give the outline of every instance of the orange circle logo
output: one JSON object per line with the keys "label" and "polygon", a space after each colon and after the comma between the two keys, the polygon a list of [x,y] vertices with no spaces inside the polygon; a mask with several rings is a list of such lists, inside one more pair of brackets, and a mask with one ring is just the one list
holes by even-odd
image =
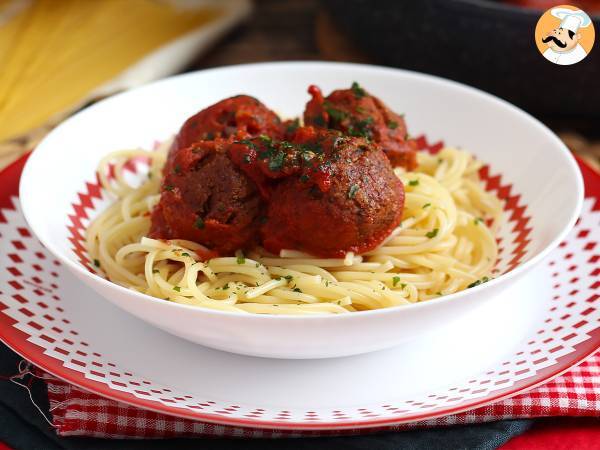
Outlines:
{"label": "orange circle logo", "polygon": [[589,15],[579,8],[569,5],[559,5],[548,10],[539,18],[535,31],[535,43],[541,54],[549,61],[558,65],[571,65],[582,61],[592,49],[595,38],[595,29]]}

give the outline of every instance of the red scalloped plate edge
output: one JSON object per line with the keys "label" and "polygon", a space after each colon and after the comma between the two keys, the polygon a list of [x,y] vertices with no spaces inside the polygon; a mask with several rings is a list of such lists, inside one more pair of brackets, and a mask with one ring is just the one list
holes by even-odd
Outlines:
{"label": "red scalloped plate edge", "polygon": [[[247,427],[256,429],[307,430],[323,431],[386,427],[417,421],[432,419],[481,407],[509,398],[548,382],[586,359],[600,349],[600,327],[589,334],[589,339],[574,346],[576,350],[568,355],[558,358],[555,364],[536,372],[535,376],[523,380],[510,387],[497,391],[495,395],[461,404],[455,407],[443,408],[425,413],[416,414],[400,419],[390,418],[318,423],[318,424],[277,421],[257,421],[224,417],[220,415],[187,411],[138,398],[131,394],[110,389],[106,384],[85,378],[83,374],[63,366],[61,362],[44,354],[42,348],[28,341],[26,334],[14,328],[12,320],[0,311],[0,340],[21,356],[43,370],[69,383],[107,398],[152,411],[177,417],[223,425]],[[18,196],[18,184],[21,172],[29,154],[26,154],[0,172],[0,178],[3,191],[0,195],[0,209],[11,206],[10,196]],[[582,160],[577,158],[585,182],[586,196],[596,198],[594,210],[600,209],[600,175]],[[0,221],[4,219],[0,212]]]}

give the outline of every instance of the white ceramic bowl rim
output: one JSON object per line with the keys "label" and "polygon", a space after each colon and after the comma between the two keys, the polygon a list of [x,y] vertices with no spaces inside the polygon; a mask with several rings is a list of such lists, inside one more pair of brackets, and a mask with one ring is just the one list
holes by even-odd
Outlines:
{"label": "white ceramic bowl rim", "polygon": [[[478,292],[482,296],[494,287],[517,277],[540,261],[563,240],[574,225],[580,213],[583,204],[584,188],[582,175],[574,158],[563,142],[546,126],[529,114],[508,102],[481,90],[450,80],[417,72],[373,65],[346,63],[304,61],[259,63],[228,66],[200,71],[215,73],[240,69],[261,68],[265,69],[289,66],[308,67],[319,69],[344,68],[359,71],[375,69],[382,72],[396,73],[400,72],[435,82],[496,103],[498,107],[505,108],[554,141],[576,184],[576,193],[577,203],[573,205],[568,220],[550,243],[530,258],[512,270],[477,286],[469,289],[470,292]],[[164,300],[123,287],[89,271],[84,267],[64,254],[52,240],[37,232],[36,222],[33,218],[32,203],[27,201],[30,196],[31,189],[35,187],[30,175],[31,167],[37,163],[39,152],[34,150],[24,168],[19,187],[24,217],[31,228],[45,247],[63,263],[80,276],[93,278],[95,282],[103,284],[107,287],[138,296],[147,300],[164,304]],[[262,315],[216,310],[169,302],[170,307],[196,310],[201,309],[205,314],[220,316],[236,316],[251,317],[255,320],[276,320],[305,321],[313,319],[359,320],[366,315],[383,315],[392,310],[426,308],[446,302],[459,301],[466,291],[461,291],[424,302],[340,315],[312,315],[308,316],[286,315]],[[138,87],[135,91],[175,80],[193,76],[199,72],[190,72],[161,80]],[[131,91],[125,91],[90,106],[85,110],[92,110],[107,101],[126,95]],[[52,133],[56,132],[70,122],[71,117],[59,125]]]}

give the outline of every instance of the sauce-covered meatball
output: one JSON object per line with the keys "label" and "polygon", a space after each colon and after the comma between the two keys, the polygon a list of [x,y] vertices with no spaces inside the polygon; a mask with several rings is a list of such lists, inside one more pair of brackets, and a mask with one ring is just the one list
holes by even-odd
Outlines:
{"label": "sauce-covered meatball", "polygon": [[363,253],[378,246],[401,221],[404,198],[404,190],[400,180],[396,177],[386,156],[377,146],[360,137],[343,136],[337,131],[303,127],[295,131],[292,141],[274,142],[259,138],[234,144],[230,150],[233,160],[268,194],[267,219],[261,230],[262,243],[269,251],[277,253],[282,249],[296,249],[324,257],[339,257],[350,251]]}
{"label": "sauce-covered meatball", "polygon": [[250,96],[244,95],[238,95],[221,101],[203,110],[186,120],[176,138],[176,148],[184,148],[201,140],[212,140],[216,138],[224,138],[233,137],[237,139],[266,135],[276,138],[282,137],[284,131],[280,119],[277,115],[258,100]]}
{"label": "sauce-covered meatball", "polygon": [[380,99],[368,93],[356,83],[352,83],[352,89],[336,90],[324,98],[319,88],[313,85],[308,90],[313,98],[307,103],[304,113],[304,119],[305,125],[339,130],[347,135],[366,138],[380,145],[391,162],[393,166],[402,166],[411,171],[417,166],[416,155],[416,145],[408,136],[404,118],[390,110]]}
{"label": "sauce-covered meatball", "polygon": [[239,249],[244,249],[257,243],[259,232],[260,218],[264,210],[264,204],[254,182],[234,164],[228,155],[229,140],[218,138],[212,141],[200,141],[175,152],[172,162],[172,168],[165,172],[161,190],[160,203],[153,209],[150,236],[154,238],[191,240],[204,245],[222,255],[230,254]]}

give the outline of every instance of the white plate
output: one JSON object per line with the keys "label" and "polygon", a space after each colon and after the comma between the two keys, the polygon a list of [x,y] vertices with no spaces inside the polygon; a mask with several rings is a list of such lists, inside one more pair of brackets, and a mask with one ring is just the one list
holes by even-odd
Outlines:
{"label": "white plate", "polygon": [[[472,311],[513,284],[553,249],[571,228],[579,213],[583,196],[583,183],[576,163],[566,147],[548,128],[516,107],[481,91],[440,78],[396,69],[352,64],[303,62],[233,66],[197,72],[159,81],[104,100],[68,119],[42,141],[31,157],[23,173],[21,191],[24,215],[35,234],[66,267],[105,298],[130,313],[166,331],[200,344],[245,355],[284,358],[310,358],[340,356],[369,352],[420,339],[422,334],[444,327],[447,323]],[[155,141],[166,139],[178,130],[185,118],[218,100],[244,92],[255,96],[287,118],[300,114],[308,98],[306,90],[309,83],[317,83],[326,91],[350,85],[354,79],[358,81],[398,112],[406,112],[409,132],[416,137],[425,133],[432,143],[443,138],[448,145],[462,145],[487,165],[482,170],[487,188],[503,200],[505,221],[496,235],[501,244],[493,279],[478,286],[425,302],[350,314],[297,316],[246,314],[213,310],[161,300],[110,282],[96,273],[84,247],[85,226],[111,202],[96,184],[96,168],[102,157],[117,149],[137,147],[150,148]]]}
{"label": "white plate", "polygon": [[0,337],[6,344],[38,366],[67,381],[104,396],[152,410],[208,422],[262,428],[329,430],[380,426],[436,417],[480,406],[520,392],[556,376],[595,351],[600,345],[600,290],[599,271],[600,211],[592,209],[600,198],[600,179],[596,176],[588,181],[595,197],[586,199],[581,219],[565,241],[541,265],[499,297],[493,299],[432,336],[401,347],[359,356],[322,360],[277,360],[241,356],[208,349],[169,335],[121,311],[84,286],[32,237],[22,216],[16,194],[20,167],[13,167],[2,174],[3,190],[0,194]]}

